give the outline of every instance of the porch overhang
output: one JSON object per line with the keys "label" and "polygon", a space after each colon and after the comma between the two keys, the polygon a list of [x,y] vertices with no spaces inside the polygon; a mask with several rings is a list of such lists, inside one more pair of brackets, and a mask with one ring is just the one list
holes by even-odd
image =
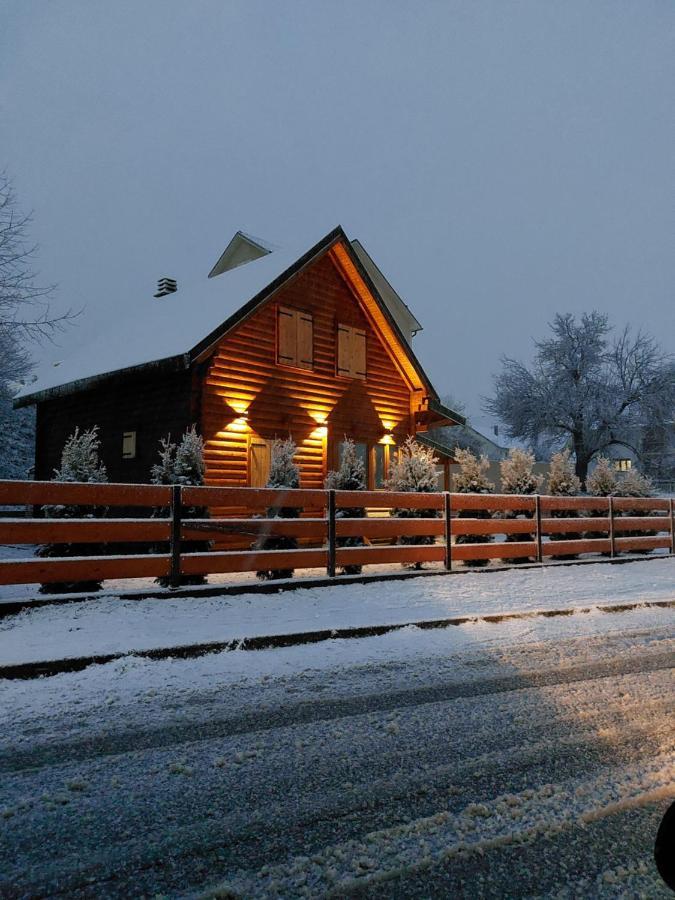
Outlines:
{"label": "porch overhang", "polygon": [[436,397],[429,397],[423,405],[423,407],[415,412],[415,426],[426,429],[433,427],[461,425],[466,425],[466,421],[465,417],[445,406]]}

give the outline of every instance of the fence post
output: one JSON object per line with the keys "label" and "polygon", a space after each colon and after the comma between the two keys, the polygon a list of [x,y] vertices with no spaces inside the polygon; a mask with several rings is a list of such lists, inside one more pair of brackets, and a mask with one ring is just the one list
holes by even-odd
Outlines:
{"label": "fence post", "polygon": [[449,492],[444,492],[444,506],[445,528],[445,567],[447,571],[452,571],[452,548],[451,541],[452,537],[451,520],[451,496]]}
{"label": "fence post", "polygon": [[671,554],[675,556],[675,511],[673,498],[671,497],[669,501],[670,511],[670,526],[671,548]]}
{"label": "fence post", "polygon": [[543,560],[542,547],[542,526],[541,503],[541,497],[537,493],[535,496],[535,509],[536,531],[536,540],[537,548],[536,561],[541,564]]}
{"label": "fence post", "polygon": [[171,490],[171,498],[170,513],[171,517],[170,530],[170,584],[171,588],[180,586],[181,564],[181,542],[182,520],[182,499],[181,494],[182,490],[180,485],[172,485]]}
{"label": "fence post", "polygon": [[614,525],[614,498],[610,495],[608,498],[609,529],[610,547],[610,557],[614,558],[616,554],[615,534]]}
{"label": "fence post", "polygon": [[335,493],[335,489],[328,489],[328,547],[327,576],[333,578],[336,574],[336,514]]}

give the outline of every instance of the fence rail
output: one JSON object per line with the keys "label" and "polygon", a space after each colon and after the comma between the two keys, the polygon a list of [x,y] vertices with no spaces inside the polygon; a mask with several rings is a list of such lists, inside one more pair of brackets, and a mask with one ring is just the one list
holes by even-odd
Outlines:
{"label": "fence rail", "polygon": [[[648,553],[658,549],[675,554],[675,523],[672,498],[618,498],[299,490],[9,481],[0,481],[0,506],[15,507],[11,518],[0,517],[0,545],[52,545],[49,556],[0,560],[0,584],[40,583],[45,584],[127,578],[163,577],[177,586],[185,576],[307,568],[325,568],[331,577],[342,567],[400,563],[410,565],[433,562],[451,569],[455,562],[474,564],[490,560],[522,561],[595,554],[611,557],[628,552]],[[264,538],[295,538],[301,546],[291,549],[265,549]],[[65,505],[87,510],[77,518],[57,518]],[[247,549],[222,549],[229,539],[248,544]],[[380,511],[378,515],[345,516],[361,509]],[[381,510],[409,513],[410,517],[382,516]],[[29,507],[30,517],[18,517],[15,509]],[[210,509],[218,512],[211,519],[204,513]],[[212,543],[216,549],[194,549]],[[59,545],[71,547],[59,555]],[[74,544],[81,552],[72,556]]]}

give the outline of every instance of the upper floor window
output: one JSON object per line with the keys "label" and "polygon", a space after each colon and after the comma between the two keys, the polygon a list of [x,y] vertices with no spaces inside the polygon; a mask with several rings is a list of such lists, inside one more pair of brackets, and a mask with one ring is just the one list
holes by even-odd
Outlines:
{"label": "upper floor window", "polygon": [[311,315],[300,310],[280,306],[278,310],[278,364],[304,369],[311,370],[313,366],[313,321]]}
{"label": "upper floor window", "polygon": [[362,329],[338,323],[337,348],[337,375],[354,378],[366,379],[366,332]]}
{"label": "upper floor window", "polygon": [[615,460],[615,468],[620,471],[629,471],[632,467],[632,460],[629,458],[621,458]]}

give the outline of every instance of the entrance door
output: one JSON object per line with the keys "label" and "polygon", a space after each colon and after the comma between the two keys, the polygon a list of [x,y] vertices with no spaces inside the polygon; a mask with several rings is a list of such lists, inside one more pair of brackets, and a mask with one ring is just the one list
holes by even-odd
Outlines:
{"label": "entrance door", "polygon": [[249,487],[265,487],[267,483],[269,475],[271,462],[271,441],[267,441],[259,438],[252,438],[250,443],[249,454]]}

